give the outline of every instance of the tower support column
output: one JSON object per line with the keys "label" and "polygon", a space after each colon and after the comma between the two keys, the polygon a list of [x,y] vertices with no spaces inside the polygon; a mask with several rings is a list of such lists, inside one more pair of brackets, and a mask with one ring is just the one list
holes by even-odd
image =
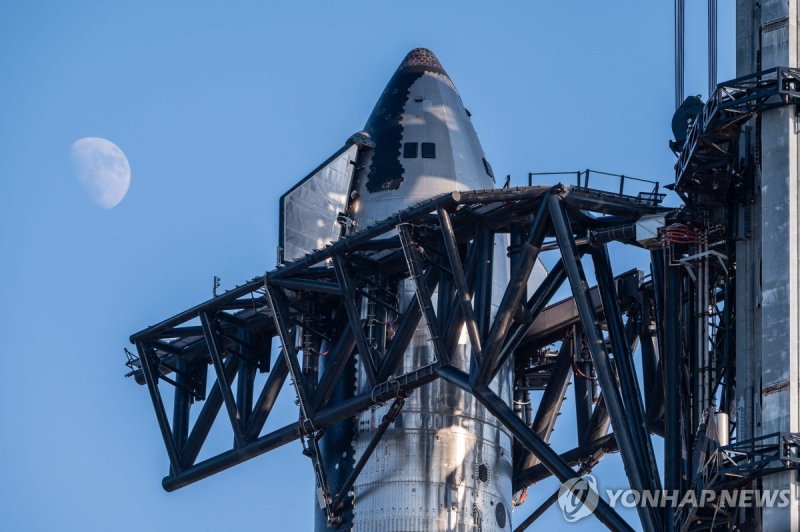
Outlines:
{"label": "tower support column", "polygon": [[[777,432],[797,432],[800,428],[798,399],[800,352],[800,222],[797,217],[800,210],[798,154],[800,123],[793,107],[783,106],[763,113],[753,124],[753,133],[745,148],[754,173],[750,193],[752,201],[741,208],[739,234],[744,237],[737,246],[737,374],[736,385],[737,435],[739,441]],[[798,0],[737,0],[737,76],[744,75],[778,66],[798,67]],[[762,488],[766,490],[791,488],[791,504],[786,508],[761,508],[760,523],[762,530],[797,530],[800,526],[800,506],[798,502],[798,477],[796,471],[786,471],[762,478]]]}

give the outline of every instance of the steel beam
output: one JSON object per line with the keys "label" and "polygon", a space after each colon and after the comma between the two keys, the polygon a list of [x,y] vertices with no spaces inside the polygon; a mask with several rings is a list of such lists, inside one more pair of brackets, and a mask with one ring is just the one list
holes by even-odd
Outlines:
{"label": "steel beam", "polygon": [[511,326],[521,300],[525,293],[531,272],[538,257],[540,248],[546,232],[549,226],[548,221],[547,200],[549,192],[544,197],[534,217],[528,237],[519,252],[518,263],[511,275],[489,331],[484,352],[484,359],[474,377],[473,385],[487,384],[490,380],[502,351],[503,343]]}
{"label": "steel beam", "polygon": [[563,262],[559,260],[526,303],[526,321],[522,323],[517,323],[512,326],[506,337],[491,378],[493,379],[508,359],[517,349],[536,325],[536,321],[559,288],[566,277],[566,273]]}
{"label": "steel beam", "polygon": [[[615,452],[619,449],[614,434],[608,434],[588,442],[559,455],[561,459],[571,467],[587,462],[596,461],[604,454]],[[515,492],[537,483],[553,475],[543,464],[538,464],[529,468],[523,469],[515,472],[513,479],[513,489]]]}
{"label": "steel beam", "polygon": [[602,392],[598,396],[598,397],[587,428],[583,438],[587,442],[593,441],[606,435],[610,424],[610,417]]}
{"label": "steel beam", "polygon": [[[560,412],[569,382],[573,360],[572,353],[574,344],[572,338],[568,337],[563,341],[549,380],[540,399],[538,408],[531,424],[532,430],[545,441],[549,442],[556,420]],[[517,461],[518,467],[525,468],[531,467],[539,462],[534,456],[527,452],[523,452],[521,458]]]}
{"label": "steel beam", "polygon": [[190,409],[192,401],[191,385],[191,381],[187,374],[188,368],[188,363],[180,358],[176,360],[177,370],[175,377],[176,385],[174,389],[172,428],[173,438],[179,454],[188,436],[190,417]]}
{"label": "steel beam", "polygon": [[406,225],[398,225],[397,229],[399,234],[411,277],[415,290],[417,299],[422,310],[437,359],[440,363],[445,365],[450,363],[449,355],[440,332],[439,323],[433,307],[431,296],[426,285],[420,259]]}
{"label": "steel beam", "polygon": [[[554,504],[560,495],[561,489],[557,489],[521,523],[518,527],[514,529],[514,532],[523,532],[550,507]],[[589,464],[583,466],[578,470],[577,475],[582,476],[591,470],[592,466],[593,465]]]}
{"label": "steel beam", "polygon": [[[454,297],[451,301],[452,311],[450,314],[449,319],[444,329],[445,339],[445,345],[449,352],[455,348],[457,340],[460,336],[462,320],[463,316],[460,307]],[[467,270],[465,273],[466,283],[468,287],[473,286],[475,282],[478,258],[478,247],[474,241],[468,246],[466,259],[467,265]],[[473,361],[471,357],[470,362],[471,368]]]}
{"label": "steel beam", "polygon": [[[396,371],[399,363],[402,359],[411,340],[416,330],[422,315],[421,305],[416,294],[407,305],[402,315],[396,332],[390,343],[381,366],[378,378],[379,382],[383,382]],[[429,292],[434,292],[438,283],[438,276],[436,270],[432,268],[425,273],[424,279],[424,283]]]}
{"label": "steel beam", "polygon": [[[507,429],[532,453],[537,456],[540,461],[562,484],[576,478],[576,474],[562,458],[545,442],[540,438],[526,425],[514,415],[512,410],[486,386],[474,389],[474,394],[487,409],[504,424]],[[599,498],[593,514],[612,531],[633,530],[604,499]]]}
{"label": "steel beam", "polygon": [[323,372],[316,389],[314,399],[314,408],[318,409],[326,405],[334,391],[339,380],[354,350],[356,343],[352,328],[347,327],[340,335],[336,342],[326,357]]}
{"label": "steel beam", "polygon": [[453,277],[458,302],[475,358],[478,362],[482,360],[482,347],[480,335],[474,314],[471,295],[464,272],[449,212],[440,206],[437,211],[439,216],[441,230]]}
{"label": "steel beam", "polygon": [[634,333],[638,337],[641,350],[645,404],[645,411],[648,419],[655,420],[663,418],[664,412],[664,397],[662,371],[659,356],[658,348],[654,331],[650,327],[651,320],[649,310],[643,307],[641,319],[633,321],[629,320],[636,329]]}
{"label": "steel beam", "polygon": [[437,378],[436,370],[441,366],[437,362],[398,377],[390,383],[381,384],[370,392],[355,397],[338,404],[327,407],[314,413],[312,417],[298,421],[276,430],[247,443],[240,449],[229,450],[183,470],[179,474],[174,473],[163,479],[162,486],[168,492],[176,490],[220,472],[231,467],[298,439],[300,435],[326,428],[345,419],[349,418],[374,405],[402,395],[431,382]]}
{"label": "steel beam", "polygon": [[242,421],[233,393],[230,383],[225,372],[225,367],[222,358],[222,354],[220,348],[221,344],[214,326],[215,321],[210,318],[206,312],[201,312],[200,317],[206,340],[217,378],[234,435],[235,445],[238,448],[242,446],[244,442],[244,438],[242,426]]}
{"label": "steel beam", "polygon": [[251,414],[247,422],[245,434],[247,441],[257,437],[265,424],[288,374],[288,369],[285,359],[282,355],[276,361],[255,403]]}
{"label": "steel beam", "polygon": [[[573,339],[568,337],[562,343],[552,374],[539,403],[531,428],[544,442],[549,442],[557,418],[560,413],[565,395],[570,382],[570,376],[572,372],[572,361]],[[530,455],[522,462],[522,468],[534,466],[538,461],[534,456]]]}
{"label": "steel beam", "polygon": [[491,321],[491,306],[493,258],[494,236],[489,228],[485,226],[479,226],[476,235],[474,242],[476,256],[475,277],[473,282],[475,295],[474,296],[476,319],[481,338],[487,338]]}
{"label": "steel beam", "polygon": [[[201,311],[207,311],[220,308],[225,304],[229,303],[262,287],[264,283],[264,277],[257,277],[244,284],[214,298],[206,301],[157,324],[134,334],[130,338],[130,342],[135,343],[140,340],[157,337],[171,337],[162,335],[162,334],[176,327],[197,317]],[[202,336],[202,330],[198,333]],[[179,333],[174,336],[181,336]]]}
{"label": "steel beam", "polygon": [[[661,482],[649,432],[647,420],[635,368],[624,330],[619,302],[607,249],[605,245],[594,247],[591,253],[604,310],[605,318],[620,382],[620,391],[634,445],[634,449],[639,456],[639,461],[648,473],[647,488],[661,490]],[[659,515],[659,520],[663,520],[663,516]],[[656,509],[655,513],[662,513]]]}
{"label": "steel beam", "polygon": [[[471,387],[470,378],[465,372],[451,366],[438,368],[437,373],[440,377],[471,394],[508,429],[519,442],[540,460],[541,464],[562,483],[576,478],[576,474],[566,462],[543,440],[515,415],[512,409],[486,385]],[[611,530],[617,531],[624,530],[633,530],[604,499],[600,498],[593,514]]]}
{"label": "steel beam", "polygon": [[[436,312],[437,320],[442,324],[448,323],[457,305],[452,305],[451,302],[457,298],[456,290],[454,285],[452,272],[447,268],[445,264],[440,265],[434,265],[438,270],[439,281],[436,296]],[[459,307],[459,312],[462,310]]]}
{"label": "steel beam", "polygon": [[[257,369],[255,361],[252,356],[252,348],[247,348],[240,344],[239,367],[237,373],[237,379],[236,402],[244,426],[251,415],[253,406],[254,382]],[[239,334],[249,339],[249,335],[246,330],[242,330]]]}
{"label": "steel beam", "polygon": [[150,358],[151,356],[155,356],[150,348],[142,341],[137,341],[136,344],[140,360],[143,373],[156,415],[159,427],[168,455],[173,474],[180,474],[182,469],[176,444],[172,434],[169,422],[160,392],[158,388],[158,376],[154,374]]}
{"label": "steel beam", "polygon": [[[165,329],[147,336],[146,339],[149,340],[155,338],[182,338],[195,336],[202,337],[203,334],[202,327],[198,326],[178,326],[166,329]],[[196,316],[192,316],[186,319],[189,320],[196,318]]]}
{"label": "steel beam", "polygon": [[[639,462],[632,436],[629,429],[626,413],[616,383],[616,377],[611,366],[603,337],[594,307],[590,302],[588,295],[589,288],[577,250],[569,223],[569,219],[558,196],[551,196],[548,201],[553,225],[566,269],[587,342],[610,415],[613,428],[618,439],[625,469],[633,490],[644,490],[650,487],[647,481],[648,476],[643,464]],[[660,530],[660,522],[649,508],[637,508],[643,527],[650,532]]]}
{"label": "steel beam", "polygon": [[[666,490],[682,489],[682,456],[681,405],[679,396],[681,385],[681,372],[682,368],[680,319],[682,306],[681,295],[682,276],[680,268],[672,267],[663,262],[664,279],[661,284],[664,289],[663,299],[664,303],[664,382],[665,404],[665,428],[664,457],[665,475],[664,486]],[[667,261],[663,252],[653,253],[653,262]],[[667,524],[674,523],[674,510],[667,506]]]}
{"label": "steel beam", "polygon": [[374,351],[369,345],[364,332],[362,323],[360,313],[356,306],[355,297],[356,292],[343,257],[336,254],[333,258],[334,269],[339,283],[342,288],[342,302],[345,308],[350,328],[355,338],[357,349],[362,361],[362,366],[371,385],[377,384],[377,371],[375,361]]}
{"label": "steel beam", "polygon": [[573,387],[575,402],[577,437],[579,446],[588,443],[587,435],[591,420],[594,395],[594,387],[591,378],[591,365],[588,361],[584,361],[583,336],[578,326],[573,326],[573,363],[580,372],[575,371],[575,377]]}
{"label": "steel beam", "polygon": [[337,284],[324,281],[290,278],[284,278],[276,277],[270,280],[272,285],[284,288],[294,290],[315,292],[333,295],[342,295],[342,288]]}
{"label": "steel beam", "polygon": [[404,405],[405,397],[398,397],[394,401],[380,423],[367,446],[362,453],[349,475],[343,483],[330,506],[333,513],[337,512],[344,503],[350,490],[388,428],[394,421]]}
{"label": "steel beam", "polygon": [[298,360],[293,336],[290,332],[288,321],[289,308],[285,296],[279,287],[276,291],[266,280],[265,290],[273,315],[275,326],[279,333],[282,348],[282,352],[294,385],[303,419],[308,419],[313,413],[313,405],[310,400],[310,395],[307,389]]}
{"label": "steel beam", "polygon": [[[180,458],[182,465],[187,467],[194,463],[205,441],[223,403],[223,398],[220,386],[220,382],[216,380],[211,389],[184,445],[181,451]],[[229,357],[225,362],[225,373],[226,377],[229,382],[234,379],[238,365],[235,357]]]}
{"label": "steel beam", "polygon": [[[580,316],[573,297],[552,303],[542,310],[537,319],[530,326],[523,341],[523,345],[533,341],[536,346],[546,345],[561,339],[570,327],[574,325],[580,325]],[[596,287],[589,289],[588,296],[591,303],[595,307],[596,314],[600,317],[603,311],[601,303],[599,291]],[[566,279],[566,270],[563,274]],[[578,249],[579,255],[582,250]]]}

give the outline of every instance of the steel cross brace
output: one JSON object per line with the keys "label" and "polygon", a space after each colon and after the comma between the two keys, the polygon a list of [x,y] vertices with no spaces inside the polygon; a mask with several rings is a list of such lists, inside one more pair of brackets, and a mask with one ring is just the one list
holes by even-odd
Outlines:
{"label": "steel cross brace", "polygon": [[[486,385],[471,387],[468,374],[451,366],[441,367],[437,372],[441,377],[471,394],[509,430],[517,440],[539,459],[542,463],[562,484],[577,478],[576,473],[559,455],[526,424],[516,416],[510,407]],[[626,531],[633,530],[604,499],[599,498],[594,514],[604,524],[611,530],[618,531],[622,530]]]}
{"label": "steel cross brace", "polygon": [[339,338],[332,348],[327,356],[326,364],[315,393],[315,398],[314,406],[315,410],[321,408],[327,404],[335,389],[336,384],[341,376],[354,349],[356,343],[352,328],[347,327],[341,334]]}
{"label": "steel cross brace", "polygon": [[342,288],[342,300],[348,319],[349,325],[355,338],[359,354],[363,362],[363,367],[369,381],[372,386],[377,385],[377,370],[375,366],[375,360],[374,351],[369,345],[364,333],[363,327],[359,312],[356,307],[355,296],[356,291],[351,281],[351,275],[347,270],[345,262],[341,255],[335,255],[333,258],[333,263],[337,278],[339,283]]}
{"label": "steel cross brace", "polygon": [[[210,392],[180,453],[180,458],[182,466],[189,466],[193,464],[197,457],[205,441],[223,403],[223,395],[220,381],[216,380]],[[235,357],[229,357],[224,364],[224,373],[228,382],[232,381],[235,376],[237,369],[237,362]]]}
{"label": "steel cross brace", "polygon": [[[556,419],[560,412],[572,371],[572,354],[573,342],[572,338],[566,338],[562,343],[554,370],[544,392],[541,397],[531,428],[544,442],[549,442],[555,423]],[[521,468],[533,467],[538,461],[533,455],[529,455],[522,461]]]}
{"label": "steel cross brace", "polygon": [[201,312],[200,317],[206,341],[213,364],[221,393],[229,418],[234,435],[235,447],[240,448],[244,442],[241,419],[232,390],[230,382],[227,377],[220,349],[221,344],[214,326],[216,321],[211,319],[206,312]]}
{"label": "steel cross brace", "polygon": [[154,373],[152,365],[151,357],[156,358],[156,364],[155,371],[160,372],[158,365],[157,357],[152,353],[152,349],[142,341],[137,341],[136,344],[140,359],[143,373],[156,415],[159,427],[163,438],[170,462],[171,470],[173,474],[180,474],[182,469],[177,447],[171,430],[170,425],[158,386],[158,377]]}
{"label": "steel cross brace", "polygon": [[494,378],[501,368],[523,342],[527,333],[536,319],[546,306],[566,278],[566,272],[563,261],[559,260],[530,298],[525,307],[526,314],[525,322],[513,324],[506,337],[495,368],[492,373],[490,381]]}
{"label": "steel cross brace", "polygon": [[[588,287],[567,216],[559,197],[551,196],[547,201],[556,235],[580,317],[589,349],[591,353],[615,433],[620,444],[620,449],[632,489],[637,490],[653,489],[647,481],[646,465],[639,461],[639,455],[634,448],[640,442],[635,442],[630,430],[629,421],[621,399],[615,376],[605,347],[605,343],[594,308],[587,295]],[[657,531],[661,529],[661,521],[650,508],[637,507],[644,528],[649,531]]]}
{"label": "steel cross brace", "polygon": [[[552,216],[546,190],[518,189],[450,194],[397,214],[374,227],[279,268],[229,295],[222,295],[140,333],[140,355],[146,367],[140,372],[155,393],[160,375],[177,370],[176,383],[187,363],[214,361],[218,380],[211,389],[199,417],[187,438],[182,416],[186,405],[177,403],[172,431],[164,413],[168,454],[170,437],[179,459],[164,480],[164,489],[173,490],[307,435],[315,435],[333,424],[438,378],[464,322],[475,356],[469,370],[477,372],[481,363],[492,357],[492,363],[483,365],[481,379],[489,383],[531,334],[533,322],[569,273],[562,259],[524,306],[524,281],[530,275],[519,265],[535,262],[535,231],[524,232],[520,228],[534,218],[546,223]],[[363,290],[367,268],[388,268],[391,280],[407,276],[408,270],[416,295],[397,318],[393,335],[381,360],[373,359],[375,377],[372,392],[335,402],[328,400],[356,345],[365,343],[364,331],[359,339],[351,326],[359,322],[357,300],[376,296]],[[320,301],[347,311],[338,311],[335,323],[326,313],[306,329],[329,344],[316,388],[299,369],[294,324],[305,327],[305,319],[294,319],[299,313],[310,316],[311,304]],[[519,230],[517,245],[525,238],[532,245],[512,258],[514,272],[502,304],[506,319],[490,321],[494,234]],[[243,441],[231,450],[194,465],[199,451],[223,403],[237,408]],[[473,386],[464,372],[459,375],[485,407],[501,420],[526,448],[541,450],[542,438],[532,439],[513,424],[521,423],[528,432],[534,432],[501,399],[479,385]],[[423,315],[433,339],[437,362],[396,378],[392,378]],[[259,436],[287,376],[292,376],[305,415],[297,422]],[[284,348],[255,403],[250,385],[253,370],[250,351],[261,348],[262,335],[279,336]],[[561,191],[572,209],[597,209],[605,214],[640,215],[651,210],[619,199],[608,199],[590,191]],[[602,400],[595,409],[586,432],[606,432],[608,415]],[[436,251],[437,257],[424,257],[417,251],[417,244],[431,250],[441,237],[442,248]],[[237,299],[258,288],[259,281],[267,294],[250,302]],[[575,475],[551,460],[543,470]],[[422,224],[418,242],[412,242],[409,224]],[[592,221],[580,215],[572,220],[581,231]],[[287,290],[305,292],[297,301],[289,301]],[[186,324],[203,313],[205,327]],[[432,304],[433,292],[440,286],[438,312]],[[470,240],[466,261],[462,261],[465,240]],[[393,237],[376,238],[395,229],[400,234]],[[236,314],[220,314],[221,309],[238,309]],[[230,386],[239,371],[236,394]],[[603,519],[615,523],[615,515],[606,514]],[[148,359],[141,355],[148,348],[154,351]],[[551,424],[543,419],[538,424],[548,428]],[[250,329],[261,337],[249,338]],[[386,308],[396,314],[400,309]]]}
{"label": "steel cross brace", "polygon": [[[330,514],[335,517],[341,509],[350,491],[361,472],[377,446],[388,428],[394,421],[399,414],[404,404],[406,397],[400,395],[394,401],[387,412],[383,417],[381,422],[373,436],[349,475],[345,480],[330,505]],[[336,525],[335,520],[329,524]]]}
{"label": "steel cross brace", "polygon": [[[514,530],[514,532],[523,532],[526,530],[554,504],[559,497],[561,492],[561,488],[557,489],[544,501],[521,523]],[[577,472],[577,476],[582,476],[591,471],[591,468],[586,466],[581,466]]]}
{"label": "steel cross brace", "polygon": [[275,326],[278,331],[281,342],[283,355],[296,390],[303,419],[307,421],[313,414],[313,407],[297,358],[297,354],[294,344],[293,336],[290,332],[288,324],[288,305],[285,300],[286,299],[280,288],[278,290],[274,290],[266,277],[265,282],[265,289],[268,301],[273,311]]}
{"label": "steel cross brace", "polygon": [[[415,294],[414,298],[408,303],[404,311],[396,332],[386,352],[378,377],[378,382],[383,382],[395,372],[416,330],[422,315],[422,310],[419,297]],[[435,269],[431,268],[424,275],[423,284],[429,293],[433,292],[437,286],[438,280]]]}
{"label": "steel cross brace", "polygon": [[250,440],[257,437],[265,424],[288,374],[285,357],[281,356],[276,362],[272,369],[268,378],[254,406],[250,417],[247,424],[246,435],[246,439]]}
{"label": "steel cross brace", "polygon": [[174,391],[174,395],[172,431],[177,450],[181,450],[188,436],[190,417],[190,410],[192,397],[193,393],[187,384],[191,383],[187,373],[189,363],[185,360],[179,358],[176,362],[177,371],[175,380],[176,384]]}
{"label": "steel cross brace", "polygon": [[606,246],[602,245],[594,248],[591,253],[595,267],[595,274],[600,292],[607,326],[620,382],[620,389],[626,414],[630,422],[633,439],[638,444],[633,448],[639,456],[639,462],[645,466],[649,476],[647,482],[651,489],[661,490],[660,479],[648,427],[647,419],[632,358],[624,332],[617,292],[611,271],[611,265]]}
{"label": "steel cross brace", "polygon": [[193,483],[300,438],[301,434],[310,434],[316,432],[357,414],[376,404],[401,396],[435,380],[438,376],[436,372],[440,367],[439,363],[435,362],[380,384],[369,392],[344,401],[344,402],[315,411],[311,418],[303,419],[273,431],[247,443],[240,449],[227,451],[196,464],[177,473],[173,472],[162,480],[162,485],[166,491],[172,491]]}
{"label": "steel cross brace", "polygon": [[479,364],[482,359],[482,349],[480,335],[474,314],[471,295],[464,272],[449,212],[439,205],[437,212],[439,217],[441,230],[452,273],[456,296],[470,341],[475,359]]}
{"label": "steel cross brace", "polygon": [[424,279],[420,258],[406,224],[402,224],[397,226],[409,271],[422,312],[424,316],[437,359],[442,365],[450,364],[450,357],[440,333],[439,323],[433,307],[431,296]]}
{"label": "steel cross brace", "polygon": [[514,315],[527,287],[527,283],[534,265],[538,257],[539,251],[549,225],[547,218],[547,200],[550,196],[549,191],[543,198],[532,223],[527,240],[523,243],[520,256],[515,269],[512,273],[490,329],[484,351],[484,358],[477,372],[472,374],[473,385],[488,384],[497,365],[506,336],[512,324]]}

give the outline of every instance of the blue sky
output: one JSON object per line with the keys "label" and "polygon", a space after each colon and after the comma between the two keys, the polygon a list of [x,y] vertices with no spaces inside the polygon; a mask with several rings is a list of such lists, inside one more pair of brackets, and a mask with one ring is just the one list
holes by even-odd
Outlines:
{"label": "blue sky", "polygon": [[[461,92],[495,172],[523,185],[527,172],[592,168],[669,182],[674,158],[667,148],[673,107],[672,2],[570,0],[561,2],[304,2],[268,4],[264,2],[0,2],[0,245],[0,323],[3,378],[0,401],[0,530],[309,530],[312,522],[313,478],[309,462],[293,444],[170,495],[159,487],[167,462],[146,390],[123,378],[123,351],[129,334],[209,297],[214,274],[227,289],[274,266],[278,197],[361,128],[384,85],[408,49],[423,46],[433,49]],[[69,169],[69,146],[85,135],[108,138],[126,152],[133,172],[129,194],[115,209],[102,210],[89,201]],[[687,94],[705,93],[705,8],[693,6],[687,31],[696,48],[687,50]],[[734,77],[731,1],[720,4],[720,80]],[[525,517],[555,486],[544,482],[515,514],[515,522]],[[597,473],[622,478],[617,454],[602,462]],[[636,264],[647,267],[641,255],[615,255],[619,272]],[[291,421],[296,414],[285,400],[273,420]],[[556,508],[545,515],[542,522],[566,527]],[[211,439],[221,450],[230,441],[222,432]],[[598,522],[587,519],[574,529],[594,529]],[[555,448],[567,449],[572,443],[555,441]]]}

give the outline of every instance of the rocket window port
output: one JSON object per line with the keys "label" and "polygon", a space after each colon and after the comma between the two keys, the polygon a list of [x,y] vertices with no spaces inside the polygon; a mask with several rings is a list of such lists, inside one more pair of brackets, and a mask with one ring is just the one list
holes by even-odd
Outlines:
{"label": "rocket window port", "polygon": [[421,154],[422,158],[429,158],[431,159],[436,158],[435,143],[423,142],[421,145]]}
{"label": "rocket window port", "polygon": [[478,469],[478,476],[479,480],[483,482],[487,482],[488,480],[488,467],[484,464],[480,464],[479,468]]}
{"label": "rocket window port", "polygon": [[408,142],[404,144],[403,151],[403,158],[417,158],[418,148],[418,143],[414,142]]}

